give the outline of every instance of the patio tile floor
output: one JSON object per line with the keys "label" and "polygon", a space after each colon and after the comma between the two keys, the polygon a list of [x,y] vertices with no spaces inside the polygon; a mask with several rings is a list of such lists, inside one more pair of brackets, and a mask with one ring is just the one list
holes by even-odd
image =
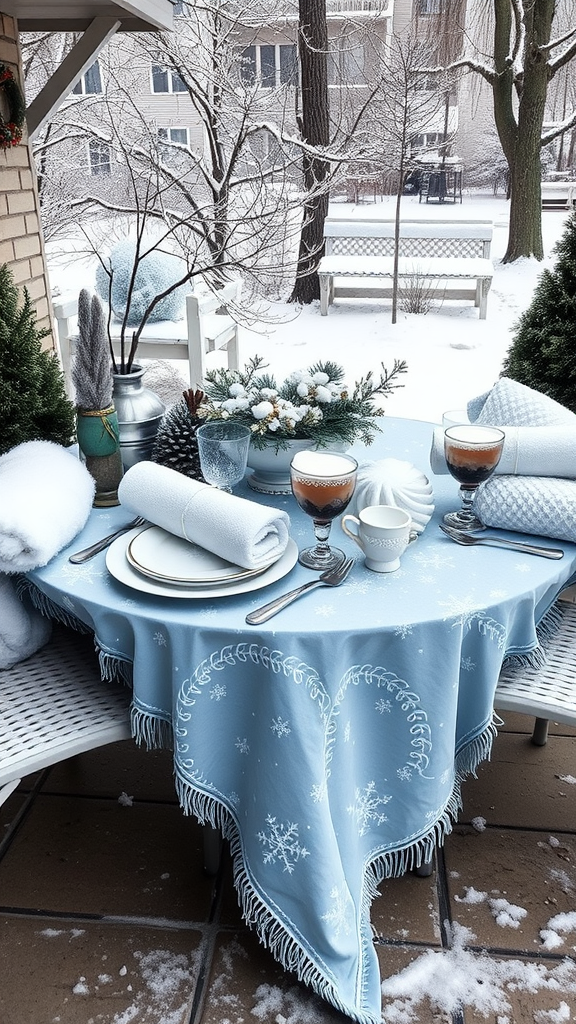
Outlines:
{"label": "patio tile floor", "polygon": [[[35,778],[27,779],[0,810],[0,1024],[321,1024],[343,1024],[347,1020],[281,969],[241,920],[226,851],[217,878],[210,878],[202,870],[202,829],[179,810],[173,787],[170,753],[145,751],[127,741],[74,758]],[[506,988],[509,1010],[482,1013],[469,1007],[448,1016],[424,1001],[406,1019],[432,1024],[538,1024],[576,1020],[575,970],[563,988],[562,961],[569,956],[576,964],[576,928],[560,933],[557,949],[544,947],[540,932],[555,915],[576,911],[576,730],[554,726],[545,748],[530,745],[531,718],[507,714],[491,757],[463,787],[464,808],[428,879],[409,875],[383,883],[372,909],[372,921],[383,980],[427,954],[442,956],[451,922],[468,929],[465,946],[488,959],[476,962],[493,967],[519,962],[519,970],[556,972],[555,987],[529,992],[523,984]],[[480,970],[470,985],[486,983]]]}

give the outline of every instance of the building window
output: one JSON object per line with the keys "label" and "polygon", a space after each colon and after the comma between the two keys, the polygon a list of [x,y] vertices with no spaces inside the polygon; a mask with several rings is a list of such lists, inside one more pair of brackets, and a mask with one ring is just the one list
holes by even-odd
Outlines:
{"label": "building window", "polygon": [[152,92],[156,94],[178,93],[187,92],[187,88],[185,84],[178,74],[172,71],[167,70],[158,65],[152,65]]}
{"label": "building window", "polygon": [[184,127],[162,127],[158,129],[158,136],[159,140],[179,145],[188,146],[189,142],[188,133],[188,128]]}
{"label": "building window", "polygon": [[360,44],[354,44],[344,38],[339,38],[331,41],[328,57],[328,79],[329,85],[333,86],[366,85],[364,46]]}
{"label": "building window", "polygon": [[173,4],[173,11],[174,15],[181,16],[187,16],[188,12],[187,4],[181,0],[172,0]]}
{"label": "building window", "polygon": [[297,49],[295,44],[267,44],[249,46],[241,51],[241,59],[240,72],[241,80],[247,85],[253,85],[257,84],[262,88],[272,89],[282,85],[296,86],[298,79]]}
{"label": "building window", "polygon": [[83,75],[73,88],[72,93],[76,95],[88,95],[103,94],[100,66],[97,60]]}
{"label": "building window", "polygon": [[442,10],[442,0],[418,0],[417,10],[419,15],[429,15],[440,14]]}
{"label": "building window", "polygon": [[159,127],[157,130],[158,144],[158,153],[161,160],[166,166],[174,168],[181,168],[188,163],[183,149],[189,149],[189,129],[186,127]]}
{"label": "building window", "polygon": [[427,150],[435,149],[442,144],[445,140],[443,133],[437,132],[426,132],[412,137],[411,142],[411,148],[412,154]]}
{"label": "building window", "polygon": [[111,175],[111,167],[110,146],[106,143],[95,139],[91,139],[88,144],[90,173],[92,175]]}

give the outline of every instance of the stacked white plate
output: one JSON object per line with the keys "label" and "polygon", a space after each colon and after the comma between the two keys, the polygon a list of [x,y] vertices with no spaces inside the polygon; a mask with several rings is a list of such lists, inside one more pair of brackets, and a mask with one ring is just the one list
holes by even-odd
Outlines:
{"label": "stacked white plate", "polygon": [[108,549],[106,563],[109,572],[118,580],[128,586],[145,593],[176,598],[208,598],[230,596],[262,588],[282,578],[294,567],[298,556],[297,544],[291,539],[281,557],[272,563],[256,569],[247,569],[224,560],[217,555],[157,527],[153,526],[135,530],[117,539]]}

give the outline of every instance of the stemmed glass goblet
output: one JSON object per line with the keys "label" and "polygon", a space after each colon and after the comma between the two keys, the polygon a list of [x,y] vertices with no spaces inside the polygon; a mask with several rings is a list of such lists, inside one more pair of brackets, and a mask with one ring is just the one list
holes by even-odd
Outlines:
{"label": "stemmed glass goblet", "polygon": [[444,515],[444,523],[461,531],[470,531],[484,527],[471,509],[478,485],[489,479],[500,461],[505,435],[503,431],[496,427],[474,424],[462,424],[447,428],[444,433],[444,446],[446,462],[450,473],[460,483],[461,510]]}
{"label": "stemmed glass goblet", "polygon": [[233,486],[241,480],[246,470],[251,431],[248,426],[232,420],[214,420],[197,427],[196,436],[201,468],[205,481],[219,489],[230,493]]}
{"label": "stemmed glass goblet", "polygon": [[290,470],[292,491],[301,509],[313,518],[316,546],[301,550],[298,560],[304,567],[322,571],[336,567],[344,558],[344,552],[337,548],[331,548],[328,543],[332,520],[345,511],[354,493],[358,464],[355,459],[348,455],[324,451],[304,451],[296,453],[291,461]]}

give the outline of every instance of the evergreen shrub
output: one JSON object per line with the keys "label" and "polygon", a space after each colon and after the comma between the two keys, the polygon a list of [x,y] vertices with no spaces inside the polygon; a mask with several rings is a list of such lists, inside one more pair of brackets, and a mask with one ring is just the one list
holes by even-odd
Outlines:
{"label": "evergreen shrub", "polygon": [[540,276],[530,305],[516,325],[514,339],[503,364],[502,376],[506,376],[549,396],[576,413],[576,211],[570,216],[565,231],[553,250],[558,257],[553,270],[544,270]]}
{"label": "evergreen shrub", "polygon": [[68,447],[75,439],[75,409],[73,403],[67,398],[64,377],[55,352],[42,349],[41,341],[50,332],[38,328],[36,315],[27,290],[23,288],[23,303],[19,305],[19,296],[9,267],[5,263],[0,269],[0,455],[19,444],[35,440],[48,440]]}

